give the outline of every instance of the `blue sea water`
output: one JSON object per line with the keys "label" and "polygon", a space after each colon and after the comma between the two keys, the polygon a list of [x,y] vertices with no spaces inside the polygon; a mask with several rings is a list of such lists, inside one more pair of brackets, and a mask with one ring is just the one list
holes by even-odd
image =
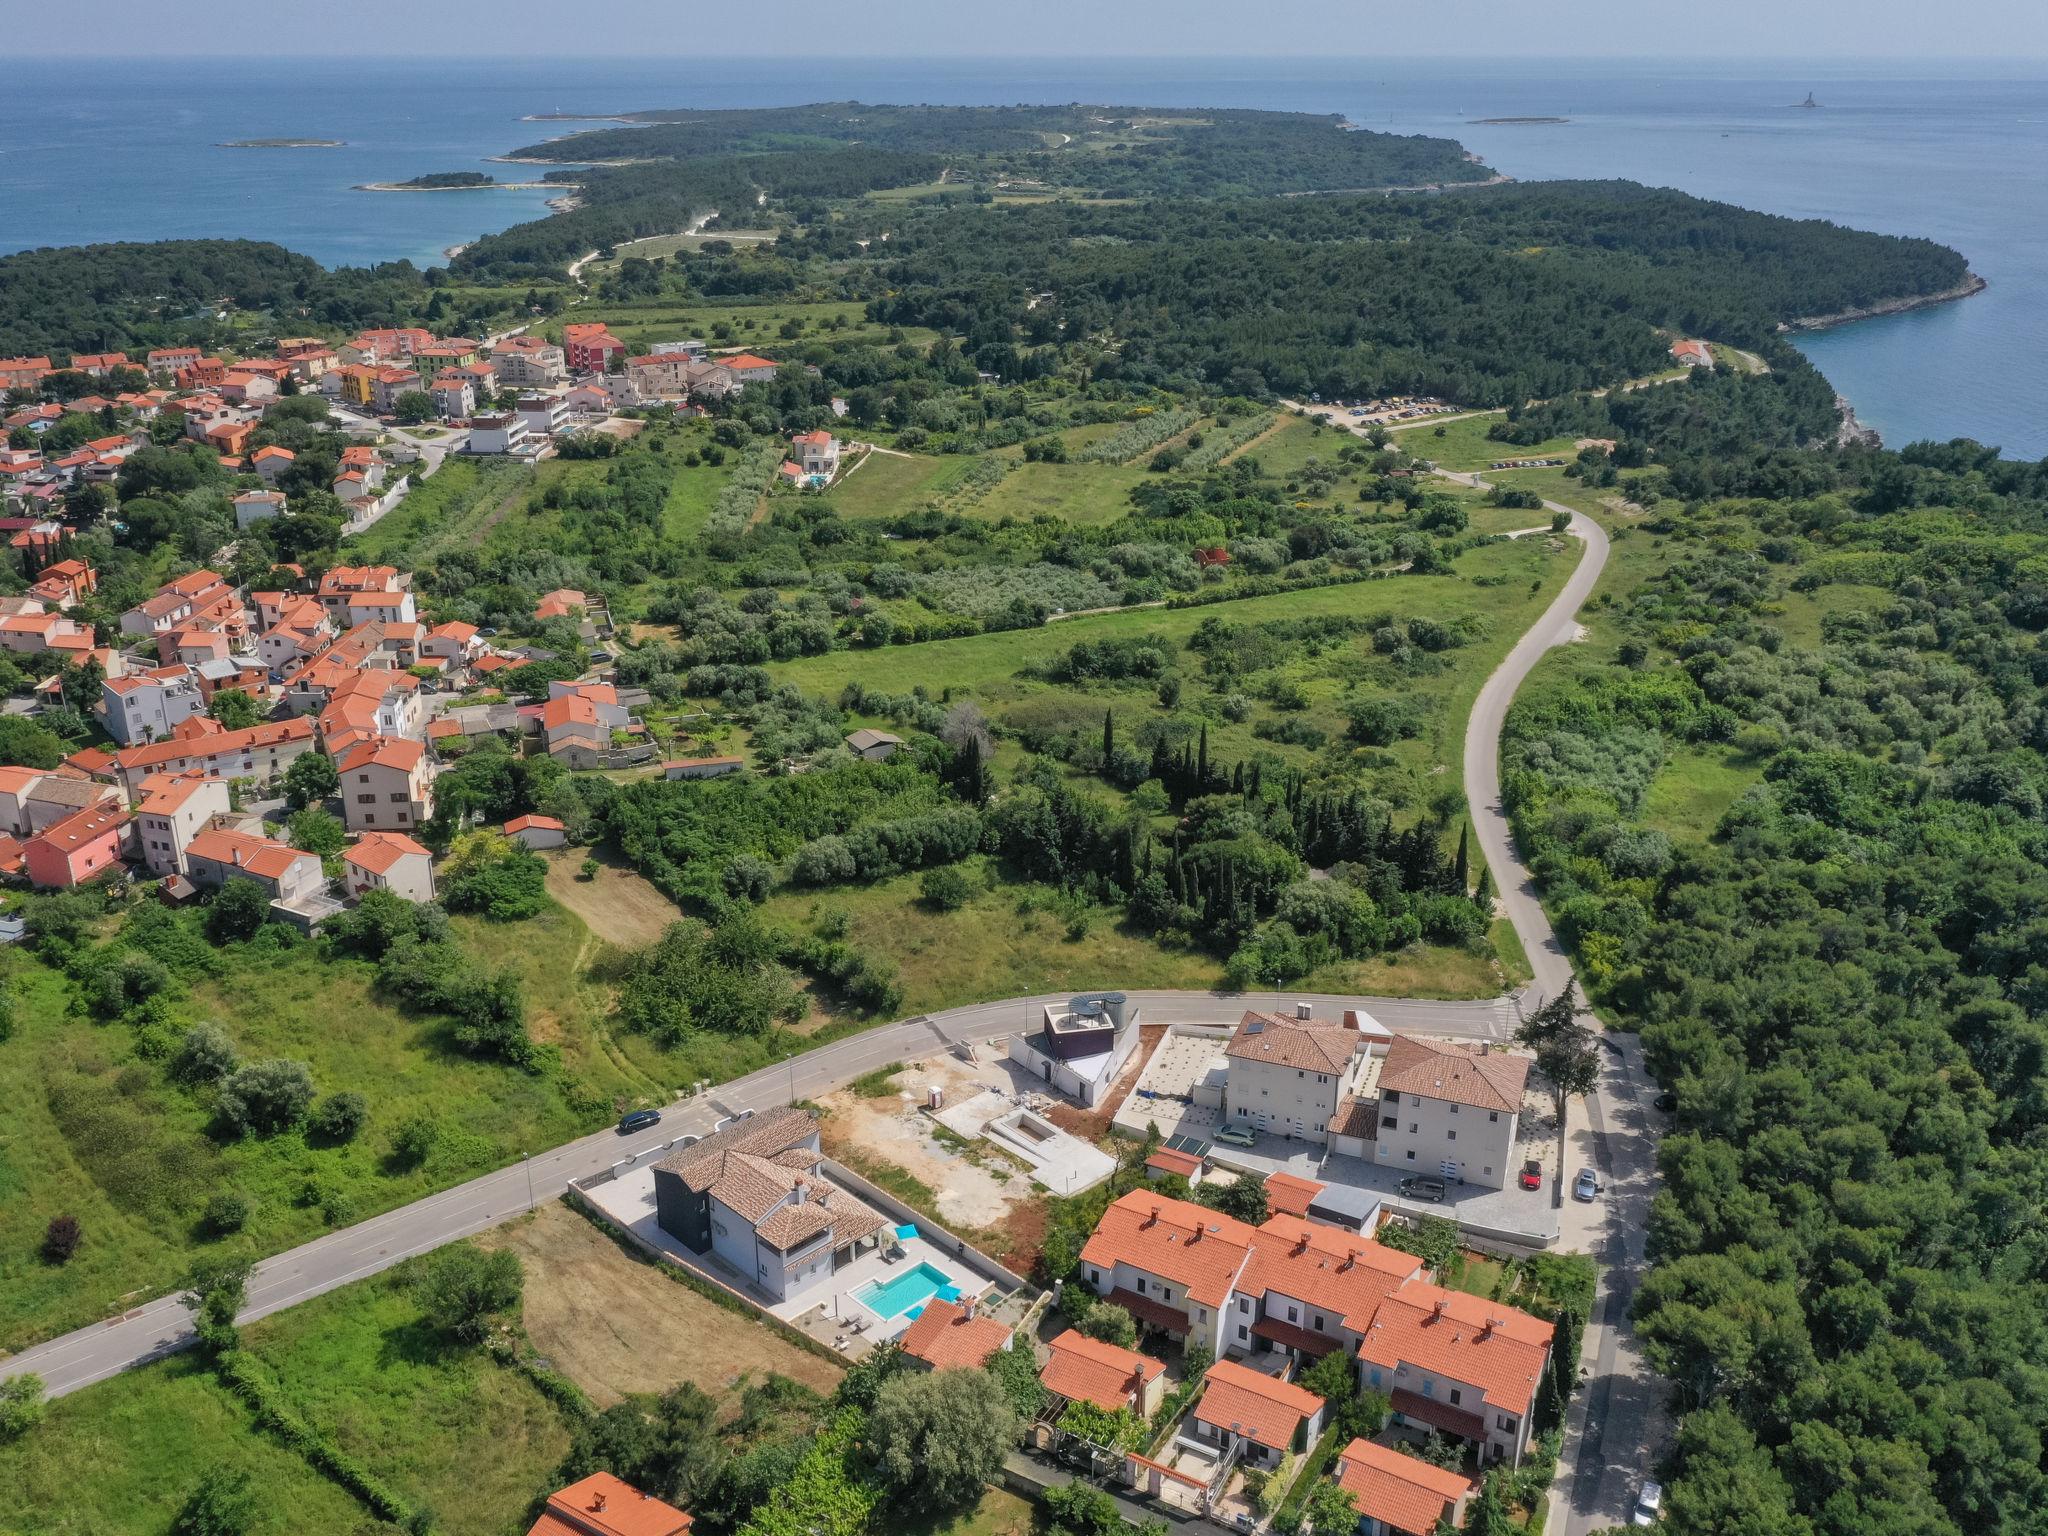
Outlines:
{"label": "blue sea water", "polygon": [[[384,194],[350,191],[353,184],[470,168],[523,176],[488,158],[575,126],[520,121],[529,113],[783,104],[837,98],[967,104],[1080,100],[1335,111],[1376,130],[1455,136],[1491,164],[1519,178],[1623,176],[1780,213],[1938,239],[1963,251],[1992,287],[1974,299],[1799,338],[1799,343],[1888,442],[1970,435],[2026,458],[2048,455],[2048,77],[2001,64],[1900,69],[1793,63],[1327,59],[1303,60],[828,60],[797,72],[774,60],[335,61],[331,60],[66,61],[15,73],[0,101],[0,251],[99,240],[208,235],[274,239],[331,264],[440,259],[445,248],[545,212],[542,192]],[[228,150],[221,141],[276,136],[343,138],[343,149]],[[1479,118],[1567,116],[1565,126],[1486,125]],[[1821,107],[1794,110],[1810,89]]]}

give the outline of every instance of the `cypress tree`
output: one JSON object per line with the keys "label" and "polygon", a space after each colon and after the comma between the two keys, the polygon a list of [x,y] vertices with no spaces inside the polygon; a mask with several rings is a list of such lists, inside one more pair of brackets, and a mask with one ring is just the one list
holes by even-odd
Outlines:
{"label": "cypress tree", "polygon": [[1195,793],[1204,795],[1208,791],[1210,780],[1209,754],[1207,739],[1207,727],[1206,722],[1199,729],[1199,742],[1195,767]]}
{"label": "cypress tree", "polygon": [[1474,903],[1483,911],[1491,913],[1493,900],[1493,887],[1490,867],[1482,866],[1478,884],[1473,897]]}
{"label": "cypress tree", "polygon": [[1470,890],[1468,880],[1468,851],[1469,823],[1462,823],[1455,858],[1454,874],[1458,893],[1463,894]]}
{"label": "cypress tree", "polygon": [[1104,715],[1101,746],[1103,769],[1106,775],[1112,771],[1115,760],[1115,747],[1113,711],[1106,707]]}

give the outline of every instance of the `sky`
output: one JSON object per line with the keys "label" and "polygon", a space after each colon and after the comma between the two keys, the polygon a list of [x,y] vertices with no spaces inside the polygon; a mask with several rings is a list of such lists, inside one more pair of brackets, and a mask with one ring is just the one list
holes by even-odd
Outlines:
{"label": "sky", "polygon": [[765,56],[819,49],[844,57],[1156,57],[1331,56],[1647,57],[1695,55],[1719,59],[1929,59],[2048,60],[2048,6],[2039,0],[1825,0],[1238,0],[722,0],[604,0],[597,6],[538,0],[208,0],[202,26],[163,0],[60,0],[64,25],[19,29],[6,42],[7,54],[91,56],[356,55],[367,69],[396,49],[415,57]]}

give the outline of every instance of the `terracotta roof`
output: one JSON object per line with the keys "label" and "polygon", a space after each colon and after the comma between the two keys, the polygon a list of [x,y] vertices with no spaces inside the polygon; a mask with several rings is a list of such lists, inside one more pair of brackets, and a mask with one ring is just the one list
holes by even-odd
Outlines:
{"label": "terracotta roof", "polygon": [[187,846],[188,856],[241,870],[268,880],[280,880],[302,859],[312,856],[269,838],[213,827],[200,832]]}
{"label": "terracotta roof", "polygon": [[1283,1214],[1270,1219],[1256,1234],[1253,1258],[1236,1284],[1238,1290],[1258,1297],[1273,1291],[1324,1312],[1326,1321],[1320,1332],[1334,1335],[1341,1326],[1363,1333],[1387,1296],[1423,1269],[1419,1259],[1351,1232]]}
{"label": "terracotta roof", "polygon": [[536,814],[525,814],[507,821],[503,826],[504,833],[509,836],[528,829],[566,831],[565,823],[555,818]]}
{"label": "terracotta roof", "polygon": [[1390,1395],[1391,1407],[1406,1418],[1417,1419],[1435,1428],[1477,1443],[1484,1443],[1486,1430],[1483,1416],[1452,1405],[1434,1400],[1408,1389],[1396,1389]]}
{"label": "terracotta roof", "polygon": [[1459,1501],[1471,1490],[1472,1484],[1460,1474],[1361,1438],[1353,1440],[1340,1454],[1335,1470],[1336,1482],[1354,1495],[1358,1514],[1377,1520],[1406,1536],[1431,1536],[1440,1521],[1449,1519]]}
{"label": "terracotta roof", "polygon": [[1193,1155],[1173,1148],[1161,1147],[1147,1158],[1146,1168],[1190,1178],[1200,1171],[1203,1160]]}
{"label": "terracotta roof", "polygon": [[151,775],[144,779],[141,786],[146,793],[139,809],[146,814],[166,816],[173,814],[196,793],[209,784],[225,784],[223,780],[198,772]]}
{"label": "terracotta roof", "polygon": [[1066,1398],[1085,1401],[1110,1412],[1133,1405],[1133,1394],[1165,1371],[1164,1362],[1069,1329],[1049,1342],[1050,1358],[1040,1373],[1040,1380],[1049,1391]]}
{"label": "terracotta roof", "polygon": [[402,834],[372,831],[361,835],[357,841],[344,852],[344,860],[376,874],[386,874],[402,858],[413,855],[431,857],[427,849],[412,839]]}
{"label": "terracotta roof", "polygon": [[1480,1388],[1488,1402],[1518,1415],[1528,1411],[1548,1353],[1555,1325],[1505,1304],[1442,1288],[1426,1281],[1411,1280],[1380,1304],[1358,1348],[1361,1359],[1390,1371],[1406,1366]]}
{"label": "terracotta roof", "polygon": [[1405,1093],[1496,1111],[1520,1112],[1530,1065],[1528,1058],[1497,1051],[1482,1054],[1475,1048],[1403,1035],[1393,1040],[1379,1077],[1380,1091]]}
{"label": "terracotta roof", "polygon": [[315,728],[311,720],[295,718],[285,721],[264,724],[233,732],[224,731],[196,739],[181,738],[123,750],[113,754],[112,764],[126,772],[193,757],[223,755],[257,748],[313,739]]}
{"label": "terracotta roof", "polygon": [[1110,1205],[1082,1251],[1083,1260],[1106,1270],[1119,1261],[1183,1287],[1190,1298],[1214,1308],[1226,1303],[1233,1283],[1248,1258],[1256,1232],[1248,1225],[1203,1206],[1142,1189],[1129,1192]]}
{"label": "terracotta roof", "polygon": [[905,1352],[937,1369],[979,1368],[1006,1345],[1012,1332],[1008,1326],[987,1315],[969,1316],[964,1305],[935,1299],[927,1302],[918,1317],[905,1329],[899,1340]]}
{"label": "terracotta roof", "polygon": [[67,851],[79,848],[124,825],[130,818],[126,807],[106,807],[96,803],[51,825],[28,842],[31,846],[37,843]]}
{"label": "terracotta roof", "polygon": [[1249,1324],[1250,1332],[1256,1337],[1269,1340],[1300,1351],[1311,1358],[1318,1359],[1342,1347],[1342,1341],[1273,1315],[1267,1315]]}
{"label": "terracotta roof", "polygon": [[1324,1407],[1322,1397],[1228,1359],[1212,1364],[1205,1379],[1203,1395],[1194,1413],[1200,1421],[1232,1432],[1261,1445],[1283,1451],[1290,1449],[1302,1423]]}
{"label": "terracotta roof", "polygon": [[693,1522],[691,1516],[631,1486],[609,1472],[597,1472],[550,1496],[540,1519],[531,1528],[528,1536],[685,1536]]}
{"label": "terracotta roof", "polygon": [[1370,1140],[1376,1139],[1378,1104],[1377,1097],[1362,1097],[1356,1094],[1346,1094],[1340,1099],[1336,1112],[1331,1118],[1328,1128],[1331,1134]]}
{"label": "terracotta roof", "polygon": [[1324,1190],[1324,1184],[1288,1173],[1283,1170],[1270,1173],[1264,1183],[1269,1211],[1273,1214],[1304,1218],[1313,1199]]}
{"label": "terracotta roof", "polygon": [[373,765],[410,773],[418,767],[426,755],[426,747],[422,742],[405,738],[378,736],[355,744],[346,751],[336,765],[339,771],[346,772]]}
{"label": "terracotta roof", "polygon": [[1320,1073],[1337,1074],[1346,1069],[1363,1038],[1359,1033],[1325,1021],[1297,1021],[1270,1014],[1247,1012],[1224,1052],[1231,1059],[1258,1061]]}

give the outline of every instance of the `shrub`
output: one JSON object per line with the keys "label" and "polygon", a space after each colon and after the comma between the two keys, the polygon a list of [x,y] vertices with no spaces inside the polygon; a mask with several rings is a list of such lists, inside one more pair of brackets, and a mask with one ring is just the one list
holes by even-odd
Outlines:
{"label": "shrub", "polygon": [[518,1307],[523,1291],[523,1272],[518,1255],[507,1251],[485,1252],[464,1241],[438,1250],[425,1261],[416,1284],[422,1308],[432,1326],[468,1343],[480,1342],[488,1332],[491,1317]]}
{"label": "shrub", "polygon": [[410,1117],[399,1125],[393,1137],[393,1155],[402,1165],[416,1167],[424,1163],[440,1139],[439,1124],[429,1115],[419,1114]]}
{"label": "shrub", "polygon": [[236,1070],[239,1063],[232,1039],[219,1023],[203,1022],[186,1030],[171,1060],[170,1071],[173,1077],[186,1083],[201,1083],[218,1081]]}
{"label": "shrub", "polygon": [[234,1190],[222,1190],[215,1194],[206,1205],[203,1220],[208,1231],[219,1237],[240,1231],[246,1224],[252,1212],[252,1206],[247,1197]]}
{"label": "shrub", "polygon": [[323,1099],[313,1110],[308,1121],[308,1134],[327,1142],[339,1143],[353,1140],[367,1120],[367,1103],[363,1095],[353,1092],[340,1092]]}
{"label": "shrub", "polygon": [[262,887],[251,880],[236,878],[227,881],[216,894],[208,911],[206,921],[208,936],[218,943],[238,942],[251,938],[268,919],[270,899]]}
{"label": "shrub", "polygon": [[1077,1326],[1085,1336],[1128,1349],[1135,1347],[1137,1338],[1136,1322],[1131,1313],[1122,1307],[1111,1303],[1103,1302],[1090,1307]]}
{"label": "shrub", "polygon": [[42,1378],[34,1373],[23,1373],[0,1382],[0,1442],[19,1438],[40,1423],[46,1409],[43,1399],[45,1384]]}
{"label": "shrub", "polygon": [[926,872],[921,881],[920,889],[923,900],[934,909],[943,912],[955,911],[966,905],[972,895],[972,884],[967,875],[955,866],[943,866]]}
{"label": "shrub", "polygon": [[273,1059],[242,1066],[222,1084],[216,1107],[223,1123],[237,1135],[270,1135],[294,1128],[304,1121],[315,1092],[309,1065],[303,1062]]}
{"label": "shrub", "polygon": [[74,1255],[82,1240],[82,1229],[78,1220],[69,1214],[53,1217],[47,1225],[41,1249],[42,1255],[48,1262],[60,1265],[68,1262]]}

